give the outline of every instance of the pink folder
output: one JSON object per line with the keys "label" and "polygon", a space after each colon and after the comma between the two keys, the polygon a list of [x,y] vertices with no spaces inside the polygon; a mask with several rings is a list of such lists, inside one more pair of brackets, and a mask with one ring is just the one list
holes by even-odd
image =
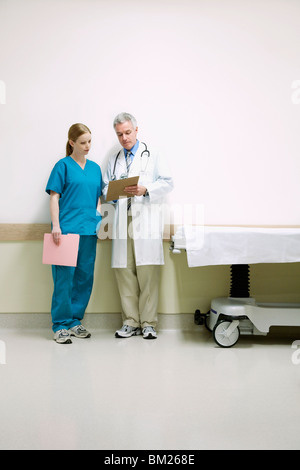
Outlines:
{"label": "pink folder", "polygon": [[66,266],[70,266],[75,267],[77,264],[78,251],[79,243],[79,234],[74,234],[62,235],[60,244],[58,246],[54,243],[52,234],[47,233],[44,234],[43,257],[43,264],[57,265]]}

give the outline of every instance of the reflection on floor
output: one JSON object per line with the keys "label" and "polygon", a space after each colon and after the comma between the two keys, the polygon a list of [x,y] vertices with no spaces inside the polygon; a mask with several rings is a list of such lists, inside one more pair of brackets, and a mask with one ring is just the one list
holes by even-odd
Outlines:
{"label": "reflection on floor", "polygon": [[234,348],[222,349],[215,344],[209,332],[201,327],[190,331],[170,330],[160,331],[158,339],[150,341],[139,337],[115,339],[113,330],[103,329],[92,330],[92,338],[87,340],[73,339],[73,345],[57,345],[48,329],[2,328],[0,332],[0,449],[93,449],[128,450],[151,449],[161,450],[218,449],[300,449],[299,429],[300,417],[300,365],[292,345],[295,338],[284,338],[243,336]]}

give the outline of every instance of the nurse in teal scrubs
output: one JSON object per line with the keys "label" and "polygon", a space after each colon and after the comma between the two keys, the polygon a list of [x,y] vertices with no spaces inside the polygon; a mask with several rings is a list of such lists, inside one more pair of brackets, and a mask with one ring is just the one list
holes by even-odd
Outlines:
{"label": "nurse in teal scrubs", "polygon": [[66,344],[71,343],[71,336],[82,338],[87,338],[91,336],[81,323],[90,298],[93,284],[97,238],[96,231],[99,227],[101,221],[100,208],[100,200],[102,184],[102,173],[99,165],[86,158],[91,146],[91,132],[84,124],[73,124],[69,130],[66,152],[66,157],[58,161],[52,171],[45,190],[50,196],[50,209],[53,239],[56,244],[60,243],[61,235],[71,233],[80,235],[78,258],[76,267],[58,266],[52,266],[52,270],[54,285],[51,310],[54,335],[54,340],[59,343]]}

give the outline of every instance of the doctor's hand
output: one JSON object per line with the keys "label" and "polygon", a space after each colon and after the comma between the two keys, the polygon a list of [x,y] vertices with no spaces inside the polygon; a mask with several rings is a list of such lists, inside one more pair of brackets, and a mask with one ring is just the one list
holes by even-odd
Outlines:
{"label": "doctor's hand", "polygon": [[133,185],[135,186],[129,186],[124,188],[124,191],[130,195],[131,197],[136,196],[142,196],[146,193],[147,189],[146,187],[138,185]]}
{"label": "doctor's hand", "polygon": [[61,242],[61,231],[60,226],[53,226],[52,231],[53,240],[56,245],[59,245]]}

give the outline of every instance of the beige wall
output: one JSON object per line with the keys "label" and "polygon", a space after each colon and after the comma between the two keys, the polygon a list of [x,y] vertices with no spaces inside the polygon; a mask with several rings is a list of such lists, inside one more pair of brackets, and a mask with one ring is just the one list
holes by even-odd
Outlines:
{"label": "beige wall", "polygon": [[[50,266],[42,265],[42,241],[26,241],[22,242],[0,242],[0,255],[1,263],[0,274],[1,284],[0,313],[49,313],[53,286]],[[188,268],[185,251],[179,255],[174,255],[169,252],[169,242],[164,242],[165,264],[162,270],[159,313],[170,314],[192,313],[198,308],[203,312],[209,311],[211,298],[229,295],[230,283],[230,266],[213,266],[197,268]],[[258,301],[283,302],[300,302],[300,263],[293,264],[260,264],[251,266],[251,295]],[[107,241],[98,244],[94,288],[87,312],[92,313],[109,313],[120,312],[120,302],[112,270],[110,266],[111,242]]]}

